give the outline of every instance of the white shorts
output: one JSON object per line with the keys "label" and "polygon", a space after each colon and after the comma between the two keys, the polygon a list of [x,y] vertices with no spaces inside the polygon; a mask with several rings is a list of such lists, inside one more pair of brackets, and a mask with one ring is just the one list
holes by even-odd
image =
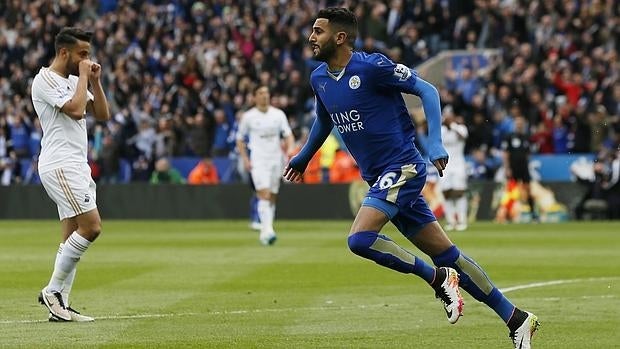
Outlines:
{"label": "white shorts", "polygon": [[448,163],[448,165],[445,170],[442,177],[439,178],[439,184],[442,191],[455,190],[467,190],[467,171],[466,166],[460,166],[453,164]]}
{"label": "white shorts", "polygon": [[269,189],[271,193],[278,194],[284,167],[282,162],[275,162],[253,161],[251,171],[252,179],[256,190],[262,190]]}
{"label": "white shorts", "polygon": [[40,174],[41,181],[48,195],[58,206],[58,212],[60,220],[73,217],[90,211],[96,208],[96,185],[91,176],[91,172],[90,167],[86,164],[80,165],[72,165],[55,169]]}

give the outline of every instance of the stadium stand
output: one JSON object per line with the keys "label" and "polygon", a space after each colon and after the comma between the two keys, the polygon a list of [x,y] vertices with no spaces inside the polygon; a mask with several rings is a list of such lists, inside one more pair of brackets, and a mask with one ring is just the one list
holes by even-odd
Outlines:
{"label": "stadium stand", "polygon": [[382,53],[413,68],[444,50],[498,49],[500,53],[487,60],[485,56],[469,55],[449,61],[441,91],[443,104],[449,104],[465,119],[470,131],[469,153],[479,148],[492,157],[502,136],[511,129],[513,112],[525,114],[538,154],[601,153],[598,158],[611,164],[620,145],[620,65],[617,53],[620,42],[620,5],[615,1],[531,1],[415,0],[371,1],[188,1],[158,1],[86,0],[82,2],[39,0],[0,2],[0,171],[3,184],[36,182],[36,156],[41,133],[30,99],[30,83],[38,68],[51,62],[54,35],[62,26],[77,25],[94,31],[93,47],[95,59],[103,65],[105,75],[103,79],[114,118],[104,126],[89,120],[92,168],[100,182],[147,181],[157,159],[168,156],[184,175],[204,155],[211,154],[224,183],[239,181],[233,144],[237,114],[250,106],[252,85],[259,83],[270,85],[274,105],[286,111],[297,138],[312,121],[312,95],[307,78],[318,63],[312,60],[306,41],[318,7],[341,4],[354,8],[361,21],[357,49]]}

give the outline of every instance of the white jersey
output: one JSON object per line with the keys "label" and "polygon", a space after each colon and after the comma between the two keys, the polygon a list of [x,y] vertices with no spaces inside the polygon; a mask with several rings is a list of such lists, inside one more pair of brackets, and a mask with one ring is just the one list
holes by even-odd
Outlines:
{"label": "white jersey", "polygon": [[263,113],[255,107],[249,110],[244,114],[239,126],[237,136],[237,140],[243,140],[248,135],[248,147],[250,151],[250,159],[252,163],[269,161],[276,162],[282,162],[284,155],[281,143],[281,137],[288,137],[292,132],[285,114],[282,110],[269,106],[267,112]]}
{"label": "white jersey", "polygon": [[452,123],[449,130],[447,126],[443,125],[442,126],[441,132],[443,144],[449,156],[449,163],[448,167],[452,166],[455,167],[465,166],[466,164],[464,155],[466,138],[468,137],[468,131],[466,126],[461,124]]}
{"label": "white jersey", "polygon": [[[86,119],[75,120],[60,111],[66,102],[73,98],[79,77],[71,75],[67,78],[62,77],[48,68],[42,67],[32,82],[32,99],[35,110],[40,120],[43,132],[41,143],[41,151],[38,162],[39,173],[46,172],[68,164],[87,164],[87,153],[88,147],[86,125]],[[87,98],[92,101],[95,97],[88,91]]]}

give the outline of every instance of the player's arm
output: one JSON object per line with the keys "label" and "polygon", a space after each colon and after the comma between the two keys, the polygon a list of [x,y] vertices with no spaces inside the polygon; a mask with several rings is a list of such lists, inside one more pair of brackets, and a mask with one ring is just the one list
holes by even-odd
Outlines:
{"label": "player's arm", "polygon": [[295,146],[295,142],[293,134],[292,133],[285,137],[286,153],[286,155],[290,157],[294,151]]}
{"label": "player's arm", "polygon": [[244,140],[242,139],[237,139],[236,143],[238,151],[246,169],[246,170],[250,170],[251,168],[251,163],[248,155],[247,146]]}
{"label": "player's arm", "polygon": [[103,90],[100,78],[101,72],[101,67],[98,63],[93,63],[90,75],[89,76],[89,81],[93,91],[94,100],[87,103],[87,110],[92,113],[96,120],[101,121],[106,121],[110,119],[110,113],[108,107],[107,99]]}
{"label": "player's arm", "polygon": [[75,92],[72,98],[63,105],[59,110],[74,120],[79,120],[83,118],[86,110],[88,99],[88,94],[87,89],[89,76],[93,62],[89,60],[82,60],[79,64],[79,72],[78,81]]}
{"label": "player's arm", "polygon": [[467,139],[468,135],[468,130],[466,126],[465,125],[454,122],[450,125],[450,128],[456,132],[458,136],[459,139],[463,140]]}
{"label": "player's arm", "polygon": [[284,172],[284,177],[290,181],[299,181],[309,162],[313,156],[319,149],[331,132],[333,125],[328,113],[318,95],[316,95],[315,100],[317,117],[316,118],[311,129],[306,142],[299,153],[291,159]]}
{"label": "player's arm", "polygon": [[236,143],[237,149],[244,164],[244,166],[248,172],[251,168],[251,165],[247,149],[246,143],[244,139],[248,129],[248,127],[245,114],[239,125],[236,137]]}
{"label": "player's arm", "polygon": [[395,91],[416,95],[422,100],[422,104],[428,127],[428,154],[431,161],[438,170],[440,176],[443,176],[443,171],[448,163],[448,155],[442,143],[441,132],[441,117],[439,93],[433,85],[426,81],[418,77],[416,72],[401,64],[397,64],[393,62],[388,58],[380,54],[374,54],[369,62],[371,65],[370,69],[379,91]]}
{"label": "player's arm", "polygon": [[441,132],[441,118],[439,94],[437,90],[433,85],[422,79],[416,76],[413,83],[411,91],[422,100],[422,104],[428,127],[428,154],[430,160],[438,170],[440,176],[443,176],[443,172],[448,162],[448,155],[442,143]]}
{"label": "player's arm", "polygon": [[295,142],[294,137],[286,116],[283,112],[282,115],[282,120],[281,131],[283,135],[284,142],[286,154],[289,158],[291,157],[295,147]]}

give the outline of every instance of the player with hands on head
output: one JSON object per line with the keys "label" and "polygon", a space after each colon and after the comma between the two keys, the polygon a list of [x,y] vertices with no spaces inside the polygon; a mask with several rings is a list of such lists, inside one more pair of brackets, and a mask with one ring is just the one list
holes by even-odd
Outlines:
{"label": "player with hands on head", "polygon": [[[363,179],[371,186],[356,216],[349,232],[348,245],[352,252],[395,271],[417,275],[428,283],[442,302],[450,323],[456,323],[464,309],[459,286],[495,311],[508,326],[515,348],[531,348],[530,340],[538,324],[536,316],[517,308],[495,287],[481,267],[452,243],[439,224],[421,194],[426,175],[425,161],[414,145],[415,131],[401,93],[413,94],[421,98],[429,130],[429,158],[442,177],[448,163],[448,155],[442,144],[439,95],[435,87],[418,76],[416,72],[401,64],[396,64],[382,54],[368,54],[352,50],[357,30],[357,19],[351,11],[345,8],[328,8],[320,10],[313,26],[309,40],[315,59],[324,62],[311,73],[311,85],[315,93],[316,117],[307,141],[298,155],[291,159],[283,174],[287,180],[299,181],[310,159],[335,126],[360,168]],[[379,232],[388,221],[392,222],[405,237],[431,258],[437,267],[433,267]]]}
{"label": "player with hands on head", "polygon": [[[49,310],[49,321],[94,321],[92,317],[82,315],[70,306],[69,297],[75,278],[77,263],[89,247],[101,233],[101,220],[96,203],[96,185],[91,176],[91,171],[87,161],[88,144],[85,115],[87,111],[98,121],[109,121],[110,113],[100,79],[102,69],[100,65],[90,60],[92,33],[73,27],[65,27],[55,36],[55,56],[50,66],[41,68],[32,83],[32,101],[43,130],[42,146],[38,164],[38,169],[42,183],[48,195],[57,204],[62,233],[52,275],[49,282],[40,292],[39,301]],[[89,84],[92,92],[88,90]]]}

